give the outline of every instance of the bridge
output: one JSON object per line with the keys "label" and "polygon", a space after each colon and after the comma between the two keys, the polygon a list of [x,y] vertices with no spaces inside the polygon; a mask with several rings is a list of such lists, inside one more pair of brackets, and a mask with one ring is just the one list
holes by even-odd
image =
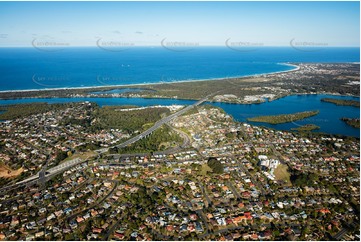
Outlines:
{"label": "bridge", "polygon": [[[35,175],[11,185],[0,188],[0,193],[11,190],[13,190],[25,185],[28,186],[39,183],[45,183],[46,179],[50,177],[60,173],[82,163],[86,162],[86,160],[82,160],[78,158],[65,162],[59,165],[46,170],[42,169],[40,172]],[[120,144],[111,147],[95,150],[99,155],[108,152],[112,148],[123,148],[136,142],[146,137],[152,133],[163,125],[178,117],[182,115],[193,108],[205,102],[211,96],[215,93],[208,95],[204,98],[191,105],[188,106],[175,113],[168,116],[158,121],[150,128],[138,135]]]}
{"label": "bridge", "polygon": [[107,148],[96,150],[99,154],[106,153],[109,149],[114,148],[123,148],[136,142],[146,137],[162,126],[162,125],[167,123],[176,118],[182,115],[193,108],[201,104],[207,100],[212,94],[209,95],[193,104],[186,107],[181,110],[162,119],[158,121],[150,128],[138,135],[120,144]]}
{"label": "bridge", "polygon": [[3,187],[0,189],[0,193],[1,193],[19,188],[26,185],[27,186],[33,185],[35,184],[44,185],[47,179],[53,176],[63,172],[68,169],[79,164],[86,162],[87,161],[76,158],[63,163],[59,165],[46,170],[47,169],[43,169],[37,173],[37,174],[27,178],[14,184]]}

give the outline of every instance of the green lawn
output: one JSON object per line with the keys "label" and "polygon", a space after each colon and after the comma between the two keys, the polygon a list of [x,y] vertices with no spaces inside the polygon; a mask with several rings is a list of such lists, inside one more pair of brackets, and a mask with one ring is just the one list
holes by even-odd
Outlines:
{"label": "green lawn", "polygon": [[276,178],[276,180],[281,180],[286,182],[288,184],[286,185],[291,185],[290,176],[289,172],[287,170],[287,165],[281,164],[275,169],[274,174]]}
{"label": "green lawn", "polygon": [[207,175],[207,172],[212,172],[212,170],[207,164],[203,164],[201,168],[200,175],[204,176]]}

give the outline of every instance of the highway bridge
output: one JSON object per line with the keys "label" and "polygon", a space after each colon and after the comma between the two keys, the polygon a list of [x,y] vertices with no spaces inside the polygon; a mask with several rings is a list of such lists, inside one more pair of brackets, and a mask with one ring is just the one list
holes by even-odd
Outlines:
{"label": "highway bridge", "polygon": [[118,145],[113,146],[108,148],[96,150],[99,154],[104,153],[105,153],[111,148],[123,148],[136,142],[146,137],[162,126],[162,125],[167,123],[172,120],[182,115],[193,108],[201,104],[207,100],[212,94],[209,95],[193,104],[186,107],[181,110],[162,119],[158,121],[150,128],[138,135]]}
{"label": "highway bridge", "polygon": [[25,179],[14,184],[3,187],[0,189],[0,193],[6,192],[7,191],[16,189],[26,185],[27,186],[40,183],[45,183],[47,179],[48,179],[53,176],[63,172],[68,169],[79,164],[86,162],[86,160],[82,160],[78,158],[71,160],[63,163],[59,165],[46,170],[43,169],[35,175],[32,176]]}
{"label": "highway bridge", "polygon": [[[25,185],[29,186],[30,185],[38,183],[39,178],[43,181],[50,177],[60,173],[72,167],[87,161],[77,158],[72,160],[65,162],[59,165],[46,170],[42,170],[37,174],[26,179],[11,185],[0,188],[0,193],[7,192],[5,191],[13,190]],[[99,154],[107,153],[109,149],[114,148],[123,148],[136,142],[146,137],[159,128],[163,125],[178,117],[182,115],[193,108],[201,104],[206,101],[211,96],[215,94],[211,94],[193,104],[186,107],[177,112],[166,117],[158,121],[150,128],[138,135],[120,144],[111,147],[95,150]]]}

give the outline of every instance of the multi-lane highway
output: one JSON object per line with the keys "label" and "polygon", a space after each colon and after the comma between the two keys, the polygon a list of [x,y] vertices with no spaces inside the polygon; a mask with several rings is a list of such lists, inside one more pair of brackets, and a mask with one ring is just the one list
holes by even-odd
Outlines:
{"label": "multi-lane highway", "polygon": [[[164,118],[156,122],[153,126],[142,133],[118,145],[111,147],[110,148],[115,148],[115,147],[119,148],[123,148],[138,141],[143,138],[149,135],[163,125],[185,113],[195,107],[201,104],[207,100],[212,94],[211,94],[193,104],[188,106],[179,111]],[[107,152],[109,148],[107,148],[108,149],[105,149],[95,150],[99,153],[103,153]]]}
{"label": "multi-lane highway", "polygon": [[[186,107],[181,110],[162,119],[158,121],[150,128],[138,135],[118,145],[107,148],[97,150],[95,151],[99,154],[107,153],[110,148],[122,148],[132,144],[149,135],[163,125],[185,113],[195,107],[201,104],[207,100],[210,96],[215,94],[211,94],[193,104]],[[45,179],[49,177],[57,174],[86,161],[78,158],[63,163],[59,165],[46,170],[47,171],[42,171],[43,179]],[[39,178],[39,173],[15,184],[3,187],[0,190],[2,192],[15,189],[21,186],[26,185],[33,184],[37,182]]]}
{"label": "multi-lane highway", "polygon": [[[59,172],[84,162],[84,161],[78,158],[76,158],[68,161],[46,170],[45,175],[44,173],[45,177],[47,177],[56,174]],[[39,177],[39,173],[26,179],[15,184],[27,183],[25,182],[31,181],[38,178]]]}
{"label": "multi-lane highway", "polygon": [[37,174],[27,178],[14,184],[6,186],[0,188],[0,193],[16,189],[25,185],[30,185],[38,183],[39,179],[39,174],[42,173],[42,178],[45,182],[47,178],[48,178],[55,175],[60,173],[72,167],[87,161],[77,158],[76,158],[63,163],[59,165],[46,170],[46,171],[42,170],[38,173]]}

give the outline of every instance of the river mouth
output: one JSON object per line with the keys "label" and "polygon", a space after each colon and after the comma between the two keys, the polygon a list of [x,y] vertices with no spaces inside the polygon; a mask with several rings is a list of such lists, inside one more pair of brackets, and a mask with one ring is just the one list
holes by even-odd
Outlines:
{"label": "river mouth", "polygon": [[[220,103],[208,102],[206,103],[223,109],[227,114],[232,116],[236,121],[249,123],[254,125],[267,127],[279,130],[283,130],[292,131],[292,129],[309,124],[317,125],[321,128],[311,132],[317,132],[330,134],[360,137],[360,130],[352,127],[344,123],[340,118],[360,118],[360,110],[358,107],[346,106],[338,106],[334,104],[325,102],[321,102],[321,98],[334,98],[346,100],[353,100],[360,101],[359,97],[342,96],[322,94],[314,94],[310,95],[293,95],[281,98],[270,102],[266,102],[259,104],[240,104]],[[17,104],[24,103],[39,102],[56,103],[79,102],[87,101],[94,102],[101,106],[127,105],[146,106],[162,105],[166,106],[173,105],[190,105],[196,102],[193,100],[166,99],[146,98],[97,97],[73,97],[69,98],[28,98],[22,99],[0,100],[0,105]],[[273,124],[253,122],[247,121],[247,118],[270,115],[289,114],[297,112],[309,111],[310,110],[319,110],[320,112],[315,116],[292,122],[280,124]]]}

